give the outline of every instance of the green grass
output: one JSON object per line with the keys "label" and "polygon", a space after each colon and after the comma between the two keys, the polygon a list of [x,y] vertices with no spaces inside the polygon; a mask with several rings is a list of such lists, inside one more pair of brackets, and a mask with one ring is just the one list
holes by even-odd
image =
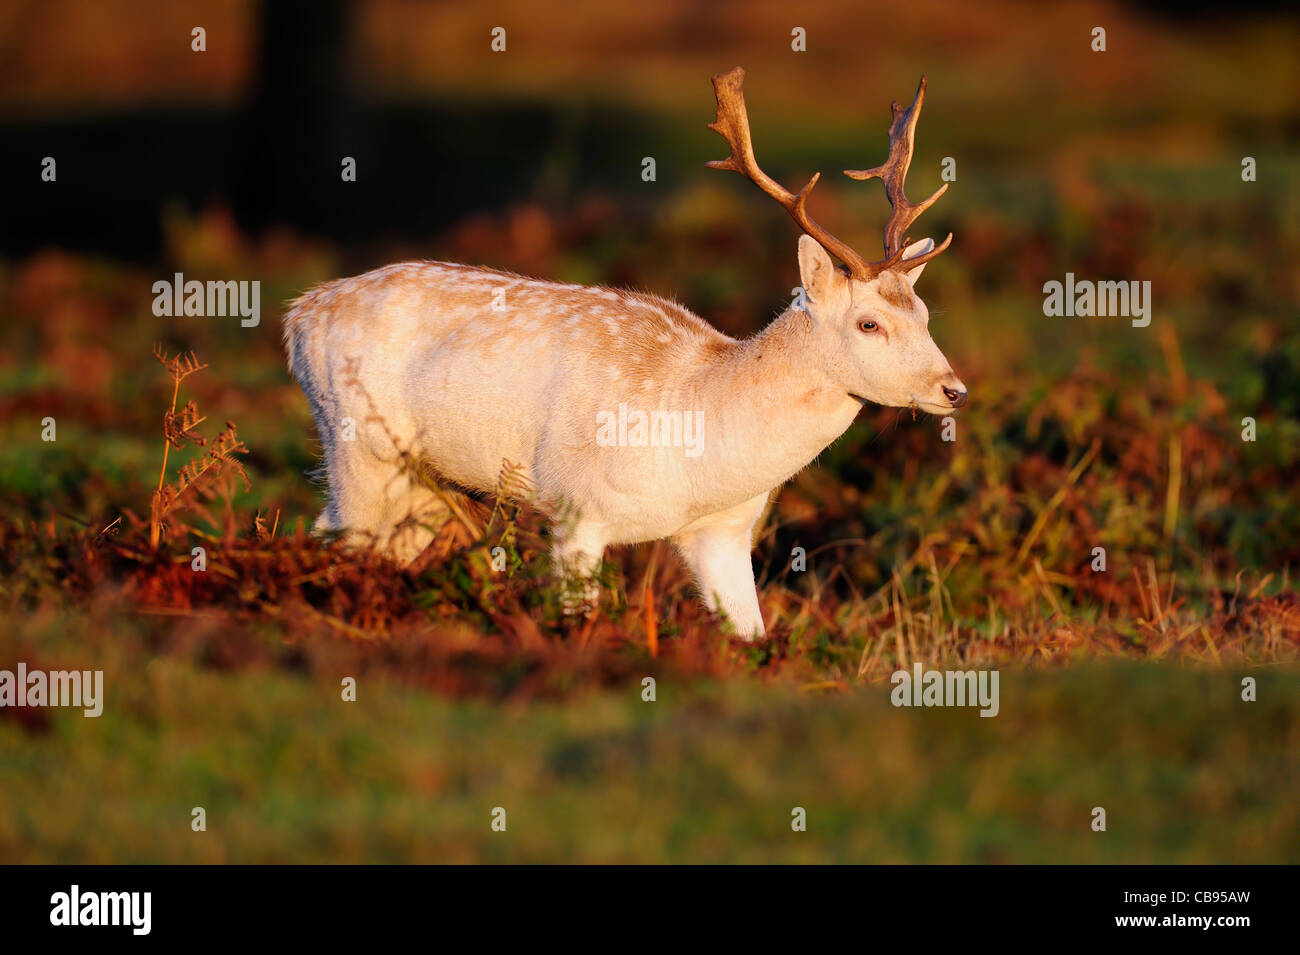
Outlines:
{"label": "green grass", "polygon": [[[111,642],[103,652],[108,703],[98,721],[59,710],[42,731],[0,719],[0,862],[905,862],[1252,863],[1300,861],[1300,806],[1293,797],[1300,758],[1300,674],[1259,674],[1259,702],[1241,702],[1238,673],[1178,671],[1146,665],[1090,666],[1049,673],[1002,672],[1000,715],[982,719],[974,709],[902,709],[889,704],[887,683],[829,696],[747,684],[685,683],[660,673],[656,702],[642,702],[640,684],[552,703],[507,705],[435,697],[384,678],[360,678],[357,702],[342,702],[338,680],[267,670],[219,672],[167,657],[141,664],[116,657]],[[207,831],[191,831],[191,809],[206,808]],[[791,831],[795,806],[807,811],[807,832]],[[1095,806],[1107,811],[1107,832],[1090,828]],[[506,832],[489,827],[495,806],[506,809]]]}

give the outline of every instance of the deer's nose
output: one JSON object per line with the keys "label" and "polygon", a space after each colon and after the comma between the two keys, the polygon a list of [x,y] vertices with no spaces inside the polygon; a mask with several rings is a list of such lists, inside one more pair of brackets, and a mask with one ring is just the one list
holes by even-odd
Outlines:
{"label": "deer's nose", "polygon": [[967,392],[962,388],[958,388],[942,386],[942,391],[954,408],[959,408],[965,405],[967,398]]}

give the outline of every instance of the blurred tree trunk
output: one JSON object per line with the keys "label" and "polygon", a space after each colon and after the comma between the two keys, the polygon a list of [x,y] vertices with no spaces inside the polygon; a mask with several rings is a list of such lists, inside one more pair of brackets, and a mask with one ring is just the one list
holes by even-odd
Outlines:
{"label": "blurred tree trunk", "polygon": [[242,223],[257,230],[282,221],[308,230],[349,219],[354,211],[351,190],[341,181],[342,157],[355,155],[361,139],[357,134],[351,75],[350,41],[355,9],[353,0],[263,0],[257,17],[260,33],[255,77],[240,128],[241,136],[232,146],[238,159],[237,214]]}

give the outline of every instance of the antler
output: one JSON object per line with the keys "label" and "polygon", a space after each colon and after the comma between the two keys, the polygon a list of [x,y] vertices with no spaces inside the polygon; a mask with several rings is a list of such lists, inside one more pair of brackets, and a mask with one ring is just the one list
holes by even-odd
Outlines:
{"label": "antler", "polygon": [[910,204],[904,193],[904,181],[912,154],[914,133],[926,83],[923,75],[915,100],[905,113],[896,101],[892,104],[893,120],[889,131],[890,151],[886,163],[871,170],[856,171],[846,170],[845,174],[856,179],[882,178],[892,210],[885,232],[885,259],[869,262],[818,224],[806,210],[807,198],[821,176],[816,172],[798,194],[791,193],[764,173],[755,160],[743,92],[744,69],[738,66],[729,72],[712,77],[717,103],[717,120],[708,127],[723,136],[731,148],[731,155],[725,160],[707,162],[711,168],[735,171],[745,176],[786,209],[799,226],[828,252],[841,260],[855,278],[868,281],[888,269],[910,270],[929,261],[947,248],[952,238],[951,234],[938,246],[926,253],[904,260],[902,256],[906,245],[905,232],[912,222],[948,188],[946,182],[936,193],[920,204]]}
{"label": "antler", "polygon": [[798,194],[791,193],[764,173],[758,165],[754,155],[743,91],[744,69],[736,66],[733,70],[712,77],[717,103],[717,120],[708,127],[723,136],[731,148],[731,155],[725,160],[707,162],[711,168],[735,171],[745,176],[786,209],[798,225],[827,251],[841,260],[853,276],[867,281],[898,261],[902,252],[881,262],[870,263],[816,222],[807,211],[806,200],[821,176],[816,172]]}
{"label": "antler", "polygon": [[[946,182],[930,197],[919,203],[911,203],[904,193],[905,180],[913,152],[915,130],[923,104],[927,81],[922,75],[913,103],[905,112],[896,100],[891,105],[893,119],[889,131],[889,151],[885,164],[866,170],[845,170],[845,175],[857,180],[881,179],[892,208],[891,214],[884,231],[886,256],[896,260],[907,245],[906,231],[921,213],[930,207],[949,187]],[[928,252],[897,262],[899,271],[906,271],[926,263],[944,251],[952,240],[950,233],[943,241]]]}

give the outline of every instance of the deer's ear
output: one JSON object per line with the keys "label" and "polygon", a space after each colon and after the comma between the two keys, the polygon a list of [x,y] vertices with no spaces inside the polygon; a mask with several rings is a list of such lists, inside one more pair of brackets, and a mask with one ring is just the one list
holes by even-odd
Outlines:
{"label": "deer's ear", "polygon": [[813,301],[823,303],[828,302],[833,292],[847,280],[841,271],[837,269],[829,255],[821,245],[806,233],[800,237],[798,244],[798,259],[802,286],[808,298]]}
{"label": "deer's ear", "polygon": [[[927,253],[933,249],[935,245],[933,239],[927,238],[909,245],[904,251],[904,259]],[[926,265],[921,265],[902,274],[913,287]]]}

